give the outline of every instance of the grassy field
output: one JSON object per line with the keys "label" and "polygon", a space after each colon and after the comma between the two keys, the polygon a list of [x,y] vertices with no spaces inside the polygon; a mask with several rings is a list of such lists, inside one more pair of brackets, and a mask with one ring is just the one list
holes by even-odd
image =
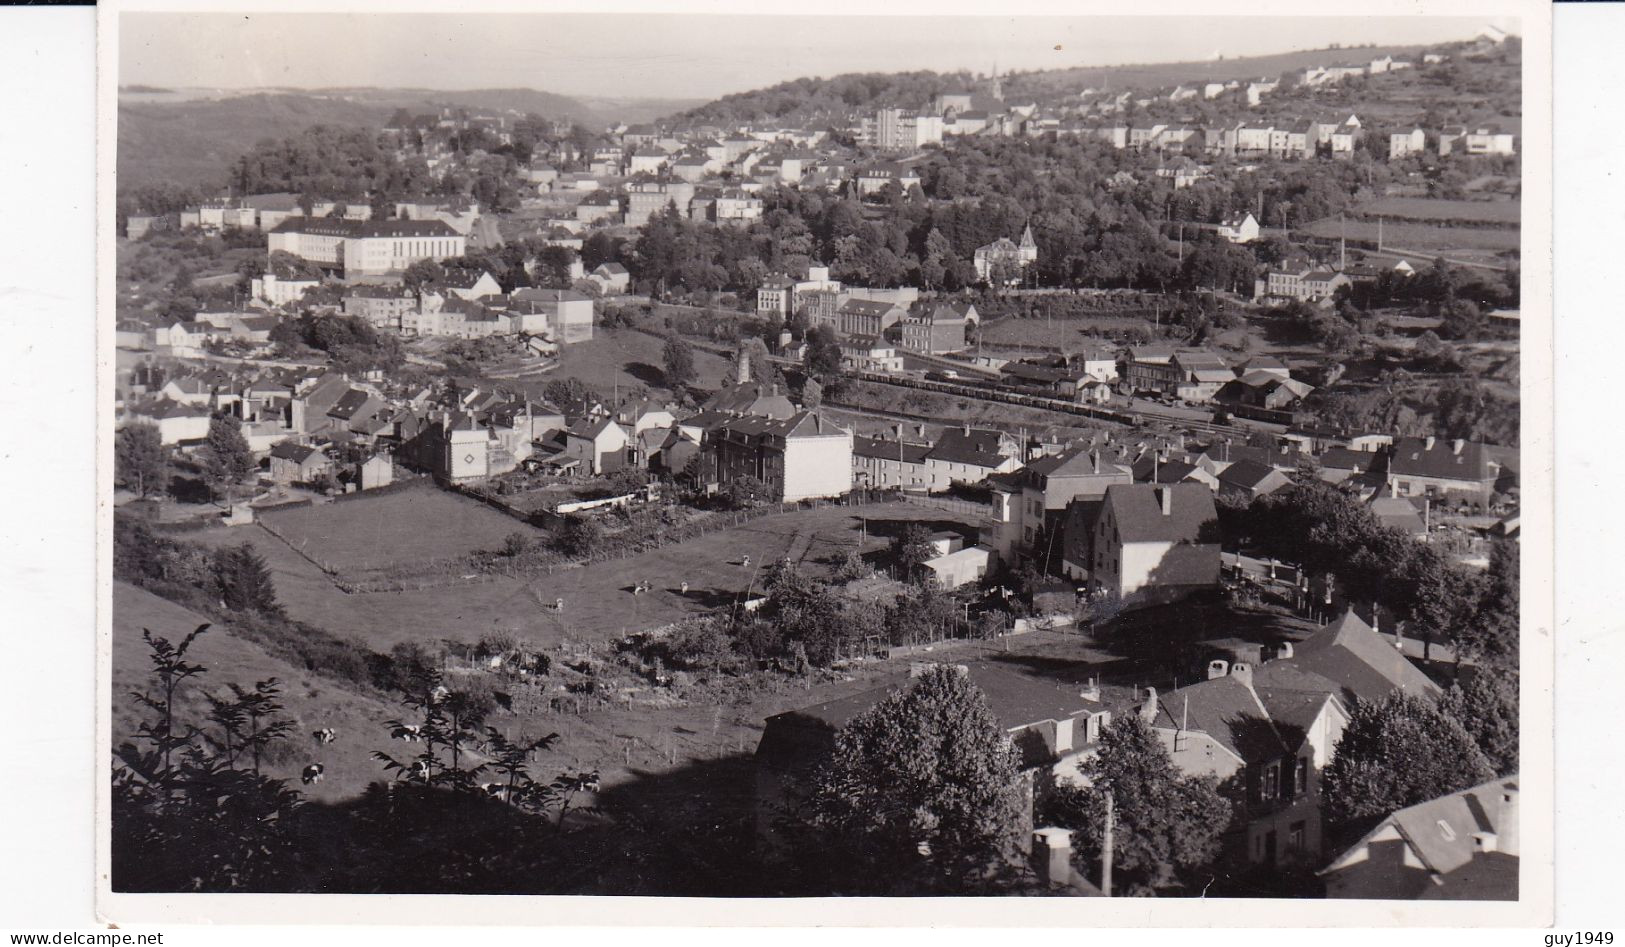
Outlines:
{"label": "grassy field", "polygon": [[1495,201],[1475,201],[1396,197],[1387,197],[1361,204],[1356,210],[1363,215],[1418,221],[1473,221],[1491,224],[1517,224],[1521,218],[1521,202],[1513,200]]}
{"label": "grassy field", "polygon": [[[562,641],[601,641],[733,605],[747,589],[761,589],[762,569],[797,545],[804,545],[803,567],[817,576],[834,569],[829,562],[857,544],[868,522],[867,553],[886,547],[888,523],[905,520],[964,521],[964,516],[929,507],[898,503],[801,511],[764,517],[693,540],[630,557],[530,578],[501,577],[430,589],[346,594],[316,567],[258,525],[196,534],[199,541],[217,544],[253,543],[270,565],[280,600],[291,617],[356,638],[381,653],[399,642],[453,639],[472,643],[492,632],[507,632],[533,648],[552,647]],[[630,591],[640,580],[652,583],[653,592],[636,596]],[[562,613],[552,606],[561,597],[566,603]],[[685,581],[691,587],[686,595],[679,590]]]}
{"label": "grassy field", "polygon": [[539,533],[534,528],[472,500],[439,489],[426,482],[412,489],[264,515],[263,520],[290,543],[329,567],[348,573],[384,570],[410,562],[459,556],[476,551],[498,549],[505,537],[514,532]]}
{"label": "grassy field", "polygon": [[[1387,221],[1380,225],[1384,247],[1444,254],[1491,254],[1519,250],[1519,231],[1515,229],[1488,229],[1440,226],[1410,222]],[[1349,220],[1344,223],[1334,217],[1316,221],[1303,229],[1319,238],[1336,239],[1345,234],[1349,239],[1376,242],[1379,234],[1379,223],[1374,220]]]}
{"label": "grassy field", "polygon": [[[640,388],[663,394],[668,393],[662,371],[664,340],[647,333],[629,329],[600,329],[591,340],[562,347],[559,365],[556,369],[534,379],[526,379],[523,386],[538,394],[548,381],[575,378],[606,394],[618,386],[623,394]],[[696,348],[694,354],[696,377],[693,383],[701,388],[718,388],[729,367],[728,360],[718,355]]]}
{"label": "grassy field", "polygon": [[1002,345],[1047,346],[1069,353],[1102,346],[1113,347],[1117,344],[1113,341],[1091,334],[1090,330],[1114,331],[1119,332],[1135,327],[1143,327],[1149,331],[1154,329],[1151,321],[1137,316],[1101,316],[1075,319],[1056,320],[1007,318],[991,321],[981,329],[982,350],[996,350]]}
{"label": "grassy field", "polygon": [[[227,628],[216,625],[194,642],[187,659],[209,668],[181,703],[181,718],[200,723],[209,709],[205,694],[226,694],[230,682],[246,687],[273,677],[282,682],[286,716],[295,723],[294,732],[281,751],[273,753],[267,774],[289,780],[313,799],[335,800],[352,796],[383,773],[369,755],[375,749],[392,750],[386,722],[400,715],[398,709],[378,697],[354,692],[267,653],[259,645],[236,636]],[[148,652],[140,636],[144,628],[175,643],[208,619],[144,590],[121,582],[114,582],[112,618],[112,745],[131,739],[140,716],[128,695],[149,686]],[[309,787],[299,786],[299,771],[311,761],[324,764],[324,781]],[[339,738],[332,744],[316,744],[311,733],[322,727],[333,727]],[[394,743],[395,753],[404,744]]]}

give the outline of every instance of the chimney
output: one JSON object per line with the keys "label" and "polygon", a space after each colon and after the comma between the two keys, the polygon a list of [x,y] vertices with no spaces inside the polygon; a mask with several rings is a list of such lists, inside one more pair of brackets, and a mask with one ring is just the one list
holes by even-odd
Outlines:
{"label": "chimney", "polygon": [[1424,439],[1424,449],[1430,451],[1435,447],[1436,439],[1434,436],[1430,435]]}
{"label": "chimney", "polygon": [[1148,724],[1154,723],[1158,710],[1158,699],[1156,689],[1148,686],[1146,699],[1140,710],[1140,714],[1142,721]]}
{"label": "chimney", "polygon": [[1095,702],[1100,702],[1101,698],[1101,692],[1098,678],[1091,677],[1087,685],[1079,694],[1083,699]]}
{"label": "chimney", "polygon": [[1158,499],[1162,516],[1171,516],[1172,510],[1172,486],[1155,487]]}
{"label": "chimney", "polygon": [[1069,885],[1072,873],[1071,858],[1072,851],[1071,830],[1056,827],[1047,827],[1034,830],[1032,846],[1032,861],[1036,873],[1042,882],[1051,885]]}
{"label": "chimney", "polygon": [[1215,659],[1208,662],[1207,679],[1211,680],[1224,677],[1229,674],[1229,664],[1226,660],[1220,659]]}
{"label": "chimney", "polygon": [[1452,441],[1452,453],[1457,456],[1461,455],[1465,444],[1465,440],[1459,438]]}
{"label": "chimney", "polygon": [[1500,804],[1496,822],[1497,850],[1515,857],[1520,855],[1520,837],[1518,791],[1515,786],[1503,782],[1500,787]]}
{"label": "chimney", "polygon": [[1293,643],[1286,641],[1282,641],[1276,646],[1275,653],[1275,659],[1280,660],[1291,659],[1294,654]]}
{"label": "chimney", "polygon": [[1250,687],[1252,684],[1252,669],[1251,665],[1245,662],[1238,661],[1231,664],[1230,676],[1235,678],[1240,682]]}

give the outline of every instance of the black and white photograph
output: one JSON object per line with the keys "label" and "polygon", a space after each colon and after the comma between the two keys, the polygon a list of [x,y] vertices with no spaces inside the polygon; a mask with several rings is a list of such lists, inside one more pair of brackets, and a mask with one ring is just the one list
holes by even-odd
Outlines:
{"label": "black and white photograph", "polygon": [[1383,902],[1383,919],[1548,905],[1551,894],[1551,636],[1526,633],[1520,561],[1526,493],[1538,569],[1550,559],[1550,441],[1522,410],[1530,371],[1542,374],[1551,316],[1549,239],[1549,88],[1526,89],[1525,35],[1548,42],[1547,9],[1450,5],[1438,14],[1210,13],[890,15],[246,10],[104,10],[103,167],[100,407],[105,434],[102,885],[114,904],[149,895],[495,895],[903,901],[903,907],[1020,898],[1155,899],[1170,912],[1241,899],[1332,902],[1295,915],[1338,924],[1337,903]]}

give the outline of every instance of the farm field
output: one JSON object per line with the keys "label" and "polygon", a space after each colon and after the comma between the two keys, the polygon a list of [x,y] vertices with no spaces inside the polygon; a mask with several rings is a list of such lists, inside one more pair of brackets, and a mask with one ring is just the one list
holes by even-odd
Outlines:
{"label": "farm field", "polygon": [[[1384,248],[1396,252],[1400,250],[1491,258],[1495,254],[1520,249],[1519,231],[1515,229],[1500,229],[1449,227],[1411,222],[1388,221],[1380,225]],[[1344,223],[1334,217],[1318,220],[1303,229],[1315,237],[1334,240],[1342,236],[1375,244],[1379,234],[1379,223],[1374,220],[1349,220]]]}
{"label": "farm field", "polygon": [[499,547],[505,537],[514,532],[542,532],[471,499],[446,492],[426,481],[401,491],[265,514],[262,519],[277,534],[326,566],[344,573],[373,572],[427,559],[441,559]]}
{"label": "farm field", "polygon": [[1361,215],[1419,221],[1470,221],[1483,223],[1516,225],[1521,220],[1521,202],[1515,200],[1475,201],[1401,197],[1387,197],[1360,204],[1357,210]]}
{"label": "farm field", "polygon": [[[623,393],[640,388],[667,391],[662,370],[664,340],[641,331],[621,328],[609,329],[597,328],[591,340],[561,348],[558,368],[534,379],[527,378],[523,384],[535,396],[549,381],[575,378],[599,390],[607,392],[618,386]],[[720,356],[695,347],[694,352],[695,386],[714,389],[720,387],[729,367],[728,361]]]}
{"label": "farm field", "polygon": [[[397,592],[344,593],[328,576],[259,525],[194,534],[200,542],[221,545],[251,542],[270,565],[279,598],[289,616],[359,640],[383,653],[399,642],[450,639],[473,643],[486,634],[505,631],[536,650],[565,641],[604,641],[626,633],[660,626],[733,603],[749,588],[760,588],[764,568],[795,547],[803,550],[801,562],[812,575],[825,575],[834,568],[828,562],[858,543],[867,517],[869,533],[864,552],[883,550],[890,540],[886,533],[898,521],[962,522],[973,532],[964,515],[912,503],[892,503],[855,507],[833,507],[771,515],[696,539],[629,557],[527,578],[484,577],[461,584]],[[631,590],[640,580],[652,583],[653,592],[635,596]],[[561,597],[566,603],[562,613],[552,607]],[[691,587],[686,595],[679,590],[684,581]]]}
{"label": "farm field", "polygon": [[1124,331],[1140,326],[1151,332],[1154,328],[1152,322],[1137,315],[1122,315],[1050,320],[1034,318],[1005,318],[989,321],[981,330],[982,350],[998,349],[1000,345],[1031,346],[1046,346],[1069,353],[1099,346],[1115,347],[1115,341],[1090,334],[1089,330],[1110,331]]}

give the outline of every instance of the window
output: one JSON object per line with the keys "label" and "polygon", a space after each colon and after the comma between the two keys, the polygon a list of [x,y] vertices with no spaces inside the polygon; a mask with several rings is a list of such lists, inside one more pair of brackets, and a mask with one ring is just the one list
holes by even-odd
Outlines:
{"label": "window", "polygon": [[1260,799],[1266,801],[1276,798],[1279,794],[1279,784],[1280,768],[1278,763],[1273,762],[1266,765],[1262,774]]}
{"label": "window", "polygon": [[1290,824],[1287,842],[1287,850],[1292,853],[1303,852],[1305,845],[1306,821],[1297,821]]}
{"label": "window", "polygon": [[1307,794],[1309,787],[1309,760],[1305,758],[1298,758],[1294,767],[1293,790],[1293,796]]}

